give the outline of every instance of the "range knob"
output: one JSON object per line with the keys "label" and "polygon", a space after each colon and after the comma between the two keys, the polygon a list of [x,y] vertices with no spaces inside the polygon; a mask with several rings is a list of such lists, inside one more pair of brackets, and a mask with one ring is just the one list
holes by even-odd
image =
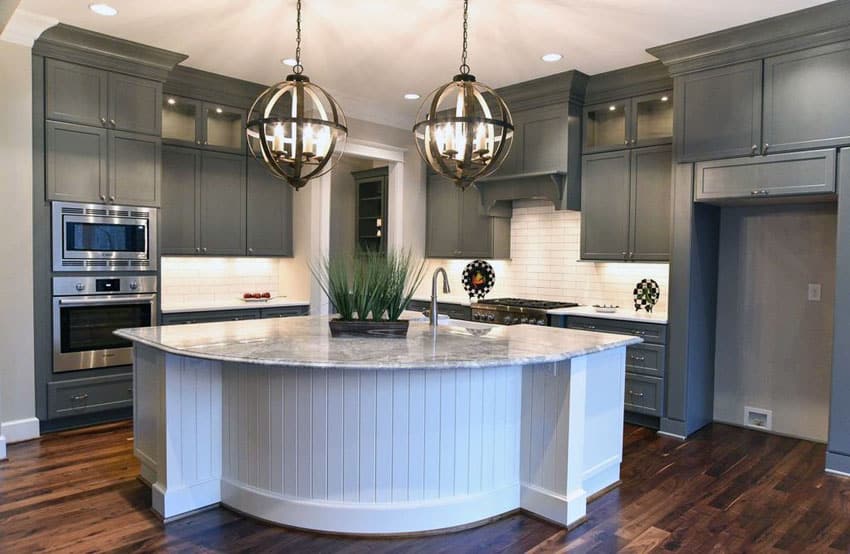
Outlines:
{"label": "range knob", "polygon": [[538,319],[536,322],[536,324],[541,326],[546,325],[546,321],[543,319]]}
{"label": "range knob", "polygon": [[513,318],[510,316],[505,316],[503,320],[503,322],[505,325],[509,325],[513,323]]}
{"label": "range knob", "polygon": [[481,315],[477,313],[474,313],[473,315],[473,319],[476,320],[476,321],[481,319]]}
{"label": "range knob", "polygon": [[129,283],[130,290],[136,290],[138,287],[138,282],[134,280]]}
{"label": "range knob", "polygon": [[83,282],[76,282],[75,285],[76,290],[79,291],[83,291],[85,288],[85,286]]}
{"label": "range knob", "polygon": [[521,323],[523,324],[527,324],[529,321],[530,320],[526,317],[524,317],[521,319]]}
{"label": "range knob", "polygon": [[495,320],[495,316],[492,314],[488,314],[487,316],[487,320],[489,321],[493,321]]}

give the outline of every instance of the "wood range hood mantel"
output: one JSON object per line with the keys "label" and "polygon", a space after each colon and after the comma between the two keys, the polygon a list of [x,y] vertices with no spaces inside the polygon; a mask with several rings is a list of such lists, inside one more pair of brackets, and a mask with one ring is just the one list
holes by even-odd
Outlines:
{"label": "wood range hood mantel", "polygon": [[510,210],[511,202],[515,200],[534,199],[541,199],[551,201],[557,210],[578,210],[580,207],[579,184],[574,185],[573,196],[578,198],[568,198],[568,177],[566,172],[555,171],[553,172],[538,172],[500,177],[493,177],[482,181],[476,185],[479,189],[481,196],[481,202],[484,212],[490,215],[499,216],[506,210]]}

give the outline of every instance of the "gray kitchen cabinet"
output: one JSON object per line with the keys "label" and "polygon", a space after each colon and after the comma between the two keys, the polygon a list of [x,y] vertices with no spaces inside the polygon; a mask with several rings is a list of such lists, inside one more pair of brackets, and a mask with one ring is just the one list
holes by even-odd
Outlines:
{"label": "gray kitchen cabinet", "polygon": [[834,149],[818,150],[703,162],[695,164],[694,199],[698,202],[716,202],[746,198],[761,199],[767,197],[800,196],[834,194],[836,189],[836,153]]}
{"label": "gray kitchen cabinet", "polygon": [[[451,319],[468,321],[472,321],[471,306],[448,302],[438,302],[438,314],[445,315]],[[407,310],[423,313],[423,315],[427,315],[430,310],[430,302],[422,300],[411,300]]]}
{"label": "gray kitchen cabinet", "polygon": [[90,67],[47,58],[45,65],[45,119],[101,127],[106,127],[108,120],[108,72]]}
{"label": "gray kitchen cabinet", "polygon": [[160,221],[161,250],[163,255],[187,255],[200,253],[198,208],[200,189],[200,175],[201,151],[194,149],[165,145],[162,149],[162,199]]}
{"label": "gray kitchen cabinet", "polygon": [[260,319],[265,319],[309,315],[309,305],[280,306],[267,308],[224,310],[211,310],[187,312],[173,312],[161,315],[161,325],[189,324],[228,321],[238,321]]}
{"label": "gray kitchen cabinet", "polygon": [[846,42],[766,58],[764,62],[764,106],[762,154],[850,144],[850,112],[847,108],[850,103],[850,43]]}
{"label": "gray kitchen cabinet", "polygon": [[201,253],[209,255],[244,255],[246,251],[246,205],[246,160],[244,156],[204,151],[201,158],[199,207],[200,237]]}
{"label": "gray kitchen cabinet", "polygon": [[162,117],[162,137],[164,142],[171,144],[193,146],[205,149],[233,153],[243,153],[245,148],[245,111],[239,108],[173,95],[167,94],[162,97],[161,107]]}
{"label": "gray kitchen cabinet", "polygon": [[162,84],[156,81],[110,72],[108,80],[108,111],[110,128],[123,131],[129,131],[157,136],[161,135],[161,110]]}
{"label": "gray kitchen cabinet", "polygon": [[583,153],[590,153],[666,144],[672,142],[673,114],[672,91],[668,90],[625,99],[589,105],[583,110]]}
{"label": "gray kitchen cabinet", "polygon": [[47,383],[47,404],[48,418],[51,419],[131,407],[133,398],[133,378],[131,373],[99,377],[74,379]]}
{"label": "gray kitchen cabinet", "polygon": [[293,256],[292,233],[292,211],[293,193],[291,187],[283,181],[274,177],[257,160],[247,159],[247,208],[246,212],[247,232],[247,254],[258,256]]}
{"label": "gray kitchen cabinet", "polygon": [[47,196],[48,200],[87,202],[104,202],[108,187],[108,141],[106,129],[81,125],[48,121],[45,126],[46,142],[46,176]]}
{"label": "gray kitchen cabinet", "polygon": [[629,261],[667,261],[670,257],[670,241],[672,189],[672,152],[670,146],[659,146],[632,150],[631,155],[630,179],[631,181]]}
{"label": "gray kitchen cabinet", "polygon": [[762,61],[758,60],[687,74],[675,78],[675,107],[674,128],[676,160],[686,162],[754,155],[760,152],[762,115]]}
{"label": "gray kitchen cabinet", "polygon": [[294,306],[277,307],[269,308],[264,308],[260,310],[260,317],[263,319],[278,318],[300,316],[304,316],[309,315],[309,305],[298,305]]}
{"label": "gray kitchen cabinet", "polygon": [[427,229],[426,252],[428,258],[510,258],[510,218],[494,217],[483,214],[479,190],[473,186],[463,191],[450,180],[429,173],[427,187]]}
{"label": "gray kitchen cabinet", "polygon": [[118,131],[108,131],[109,164],[109,187],[108,200],[115,203],[134,206],[160,206],[161,196],[161,143],[160,138],[142,134]]}
{"label": "gray kitchen cabinet", "polygon": [[630,210],[630,151],[614,151],[583,156],[582,169],[581,259],[626,261],[629,252]]}
{"label": "gray kitchen cabinet", "polygon": [[568,106],[564,104],[555,104],[547,106],[537,107],[512,112],[514,131],[511,151],[497,172],[498,176],[531,174],[536,173],[566,171],[568,147]]}
{"label": "gray kitchen cabinet", "polygon": [[220,104],[208,103],[204,102],[202,112],[203,146],[209,149],[225,152],[244,153],[245,149],[245,110]]}
{"label": "gray kitchen cabinet", "polygon": [[161,131],[161,115],[160,111],[162,86],[160,82],[102,70],[58,60],[46,59],[45,90],[46,119],[74,123],[123,131],[128,131],[158,136]]}
{"label": "gray kitchen cabinet", "polygon": [[161,134],[163,143],[197,147],[202,146],[203,136],[202,121],[203,101],[168,94],[164,94],[162,104],[162,129]]}
{"label": "gray kitchen cabinet", "polygon": [[624,409],[628,412],[643,414],[656,417],[662,416],[664,412],[664,407],[663,402],[664,398],[663,379],[636,374],[627,373],[625,381]]}
{"label": "gray kitchen cabinet", "polygon": [[582,177],[582,208],[581,259],[605,261],[666,261],[670,255],[670,238],[672,153],[669,146],[656,146],[647,148],[614,151],[583,156]]}
{"label": "gray kitchen cabinet", "polygon": [[351,174],[354,179],[356,200],[355,205],[356,245],[362,250],[385,252],[387,247],[385,234],[388,223],[388,167],[382,167],[352,172]]}

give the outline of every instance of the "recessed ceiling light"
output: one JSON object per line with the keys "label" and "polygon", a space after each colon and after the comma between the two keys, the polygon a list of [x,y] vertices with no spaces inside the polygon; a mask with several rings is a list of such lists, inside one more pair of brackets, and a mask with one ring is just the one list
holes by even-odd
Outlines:
{"label": "recessed ceiling light", "polygon": [[617,108],[616,105],[613,105],[609,106],[609,111],[616,111]]}
{"label": "recessed ceiling light", "polygon": [[93,3],[89,5],[89,9],[93,12],[99,15],[106,16],[114,16],[118,14],[118,10],[110,5],[103,3]]}
{"label": "recessed ceiling light", "polygon": [[667,102],[669,100],[668,96],[664,95],[666,96],[662,96],[660,100],[663,102]]}
{"label": "recessed ceiling light", "polygon": [[297,60],[293,58],[286,58],[281,60],[281,63],[288,66],[292,67],[296,65],[297,64]]}
{"label": "recessed ceiling light", "polygon": [[176,100],[173,98],[169,98],[168,97],[167,102],[170,105],[174,105],[176,104]]}
{"label": "recessed ceiling light", "polygon": [[420,98],[420,95],[416,93],[406,93],[403,97],[407,100],[416,100]]}
{"label": "recessed ceiling light", "polygon": [[220,114],[224,112],[223,111],[222,108],[218,107],[215,109],[216,113]]}
{"label": "recessed ceiling light", "polygon": [[555,53],[548,53],[544,55],[540,58],[545,62],[556,62],[561,60],[563,56],[561,54]]}

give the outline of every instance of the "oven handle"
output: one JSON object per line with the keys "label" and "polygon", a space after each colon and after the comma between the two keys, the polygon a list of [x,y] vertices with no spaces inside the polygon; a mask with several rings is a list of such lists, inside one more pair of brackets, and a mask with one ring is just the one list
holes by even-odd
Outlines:
{"label": "oven handle", "polygon": [[87,305],[89,306],[115,304],[136,304],[153,302],[156,298],[156,294],[144,294],[140,295],[123,295],[119,297],[95,298],[82,299],[80,298],[62,298],[58,301],[60,305],[67,306],[78,306]]}

